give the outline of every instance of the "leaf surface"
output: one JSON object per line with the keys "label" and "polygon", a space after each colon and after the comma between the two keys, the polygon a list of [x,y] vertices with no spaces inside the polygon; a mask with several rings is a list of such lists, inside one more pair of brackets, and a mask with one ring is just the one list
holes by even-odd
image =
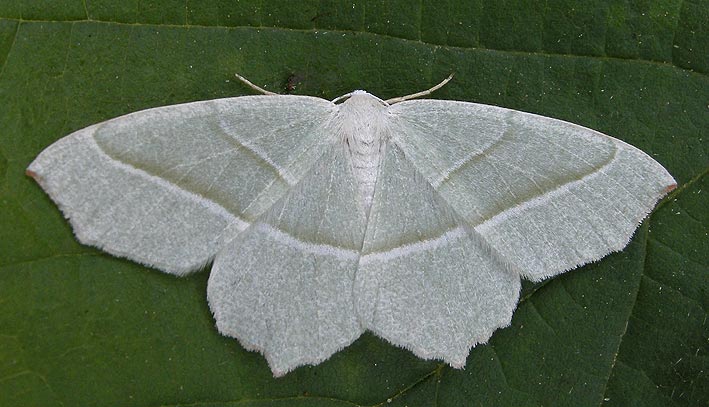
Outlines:
{"label": "leaf surface", "polygon": [[[629,2],[474,2],[397,2],[127,1],[9,1],[0,3],[0,213],[0,405],[201,406],[325,406],[592,405],[692,406],[709,404],[708,341],[709,271],[709,145],[706,134],[709,124],[709,4],[706,0]],[[361,88],[386,99],[428,88],[455,71],[455,79],[433,97],[488,103],[563,119],[602,131],[641,148],[665,166],[680,185],[639,228],[627,250],[538,285],[527,284],[511,326],[495,332],[489,344],[473,349],[464,371],[420,359],[369,334],[317,367],[300,368],[280,379],[273,379],[262,355],[245,351],[235,340],[219,336],[206,302],[207,271],[185,278],[175,278],[78,244],[57,208],[23,170],[43,148],[65,135],[88,125],[143,108],[251,93],[232,77],[235,71],[269,90],[285,92],[288,81],[295,83],[294,93],[331,98]]]}

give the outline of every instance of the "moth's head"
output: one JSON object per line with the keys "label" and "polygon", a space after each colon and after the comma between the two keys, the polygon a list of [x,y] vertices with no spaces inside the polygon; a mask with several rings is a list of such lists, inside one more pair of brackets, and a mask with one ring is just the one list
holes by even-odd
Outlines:
{"label": "moth's head", "polygon": [[368,108],[379,109],[390,106],[385,101],[363,90],[356,90],[345,95],[340,96],[331,102],[336,103],[341,102],[342,108],[347,108],[366,109]]}

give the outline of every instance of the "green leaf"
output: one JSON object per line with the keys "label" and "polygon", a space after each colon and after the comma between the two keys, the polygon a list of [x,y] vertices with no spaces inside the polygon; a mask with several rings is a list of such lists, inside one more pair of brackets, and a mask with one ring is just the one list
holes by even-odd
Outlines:
{"label": "green leaf", "polygon": [[[270,1],[76,1],[8,0],[0,3],[0,378],[0,406],[173,406],[332,406],[589,405],[696,406],[709,404],[709,277],[709,143],[709,1],[683,1],[579,2],[511,0],[496,2],[420,1],[372,2]],[[269,90],[284,92],[289,77],[297,78],[295,93],[332,98],[361,87],[385,99],[428,88],[455,71],[455,79],[433,97],[487,103],[551,116],[584,125],[625,140],[651,154],[675,176],[680,185],[640,227],[627,250],[538,285],[527,284],[511,326],[495,332],[489,344],[474,348],[463,371],[432,361],[424,361],[369,334],[317,367],[302,367],[280,379],[273,379],[262,355],[246,351],[234,340],[218,335],[206,302],[207,270],[187,278],[175,278],[79,245],[57,208],[23,170],[42,149],[73,130],[142,108],[251,93],[233,78],[236,71]]]}

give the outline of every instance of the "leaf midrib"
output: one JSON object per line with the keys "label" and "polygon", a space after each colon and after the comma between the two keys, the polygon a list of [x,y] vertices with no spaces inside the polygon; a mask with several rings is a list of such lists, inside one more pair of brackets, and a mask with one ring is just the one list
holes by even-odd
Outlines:
{"label": "leaf midrib", "polygon": [[19,25],[31,23],[61,23],[78,24],[82,23],[95,24],[165,28],[196,29],[209,29],[242,30],[246,29],[309,33],[315,33],[326,32],[338,34],[346,34],[367,35],[423,45],[431,47],[434,51],[439,48],[444,48],[454,50],[470,50],[485,51],[510,55],[527,55],[545,57],[560,57],[606,61],[633,62],[647,64],[652,66],[671,67],[691,75],[697,75],[704,78],[709,77],[707,73],[679,66],[670,61],[666,61],[638,58],[627,58],[612,56],[578,54],[537,51],[514,50],[488,47],[467,47],[435,43],[395,36],[388,34],[354,30],[330,29],[311,28],[307,29],[272,26],[238,25],[231,26],[219,25],[184,24],[130,22],[117,22],[97,19],[67,20],[27,19],[0,16],[0,20],[17,21]]}

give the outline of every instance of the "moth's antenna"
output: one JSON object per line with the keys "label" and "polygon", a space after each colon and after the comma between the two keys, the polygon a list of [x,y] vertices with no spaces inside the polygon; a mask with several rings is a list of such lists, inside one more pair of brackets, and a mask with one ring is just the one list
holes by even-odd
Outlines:
{"label": "moth's antenna", "polygon": [[438,84],[427,90],[404,96],[390,99],[384,101],[389,104],[393,104],[404,101],[424,96],[426,96],[439,89],[449,82],[453,77],[455,73],[451,73],[448,77]]}
{"label": "moth's antenna", "polygon": [[262,93],[266,95],[278,95],[280,94],[274,92],[268,91],[262,88],[255,85],[245,78],[237,73],[235,73],[235,76],[246,85],[258,92]]}

